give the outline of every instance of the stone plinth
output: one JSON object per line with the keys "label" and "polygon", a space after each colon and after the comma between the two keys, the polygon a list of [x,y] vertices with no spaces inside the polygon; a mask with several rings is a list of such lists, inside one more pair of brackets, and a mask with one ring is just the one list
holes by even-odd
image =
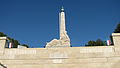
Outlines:
{"label": "stone plinth", "polygon": [[113,39],[114,41],[114,45],[118,47],[119,46],[120,48],[120,33],[112,33]]}
{"label": "stone plinth", "polygon": [[2,55],[4,51],[6,43],[7,38],[5,37],[0,37],[0,55]]}
{"label": "stone plinth", "polygon": [[64,40],[61,40],[53,39],[51,42],[47,43],[46,48],[53,48],[66,47],[70,47],[69,42]]}

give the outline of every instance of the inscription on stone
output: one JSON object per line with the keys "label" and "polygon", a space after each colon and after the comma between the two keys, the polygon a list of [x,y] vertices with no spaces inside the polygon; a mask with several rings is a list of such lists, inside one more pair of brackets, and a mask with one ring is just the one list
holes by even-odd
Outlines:
{"label": "inscription on stone", "polygon": [[68,58],[68,56],[66,52],[60,53],[61,52],[57,52],[50,54],[50,58]]}

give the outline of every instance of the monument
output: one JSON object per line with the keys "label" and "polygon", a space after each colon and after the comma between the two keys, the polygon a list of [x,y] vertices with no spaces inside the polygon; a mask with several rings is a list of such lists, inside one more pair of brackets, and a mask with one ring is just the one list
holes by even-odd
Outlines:
{"label": "monument", "polygon": [[[120,68],[120,33],[112,33],[112,36],[114,44],[113,46],[102,46],[78,47],[70,47],[70,40],[67,34],[65,27],[65,15],[63,7],[59,15],[60,19],[60,38],[59,40],[55,39],[48,43],[47,42],[46,48],[9,48],[5,48],[6,44],[8,44],[8,42],[6,41],[10,40],[6,37],[0,37],[0,68]],[[55,48],[47,48],[48,47],[57,47]]]}
{"label": "monument", "polygon": [[70,39],[68,35],[67,34],[65,22],[65,14],[63,6],[59,14],[59,32],[60,30],[59,34],[60,32],[60,36],[59,40],[55,39],[54,38],[51,42],[47,43],[46,48],[57,47],[70,47]]}

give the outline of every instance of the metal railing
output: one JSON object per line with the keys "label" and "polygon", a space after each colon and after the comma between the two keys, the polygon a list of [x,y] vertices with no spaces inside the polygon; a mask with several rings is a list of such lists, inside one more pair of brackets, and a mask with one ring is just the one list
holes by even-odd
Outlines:
{"label": "metal railing", "polygon": [[8,68],[7,67],[0,63],[0,66],[4,68]]}

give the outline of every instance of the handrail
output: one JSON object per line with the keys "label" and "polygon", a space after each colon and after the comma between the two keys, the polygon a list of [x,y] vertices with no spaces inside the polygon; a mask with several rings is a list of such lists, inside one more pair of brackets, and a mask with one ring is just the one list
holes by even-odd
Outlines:
{"label": "handrail", "polygon": [[7,68],[7,67],[0,63],[0,66],[4,67],[2,68]]}

